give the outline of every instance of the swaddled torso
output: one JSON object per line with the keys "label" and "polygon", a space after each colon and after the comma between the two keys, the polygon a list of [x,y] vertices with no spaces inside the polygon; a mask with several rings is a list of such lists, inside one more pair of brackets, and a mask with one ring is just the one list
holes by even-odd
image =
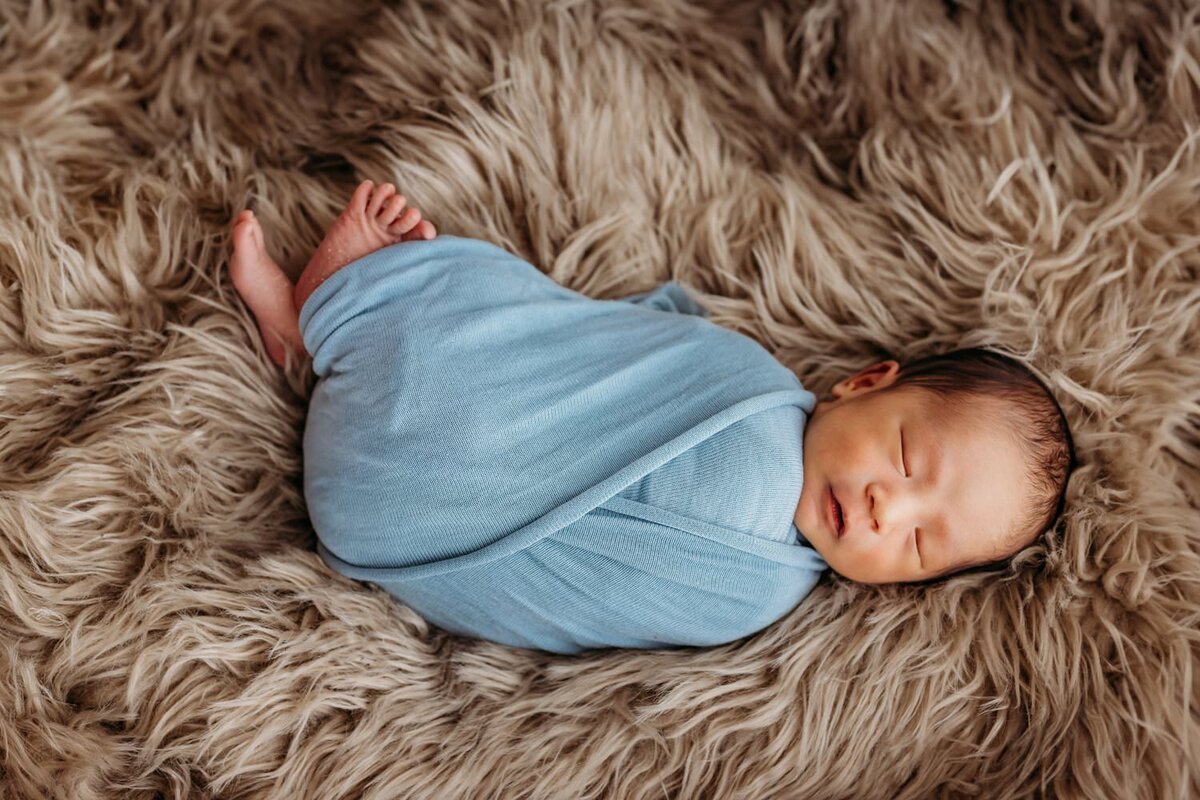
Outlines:
{"label": "swaddled torso", "polygon": [[803,484],[802,429],[816,398],[755,341],[702,319],[703,312],[675,283],[620,301],[594,300],[560,286],[528,263],[487,242],[442,235],[433,241],[395,244],[350,264],[318,287],[300,312],[300,327],[317,376],[305,434],[305,492],[323,560],[348,577],[373,581],[447,631],[567,654],[589,648],[720,644],[760,630],[786,613],[809,592],[826,565],[790,522]]}

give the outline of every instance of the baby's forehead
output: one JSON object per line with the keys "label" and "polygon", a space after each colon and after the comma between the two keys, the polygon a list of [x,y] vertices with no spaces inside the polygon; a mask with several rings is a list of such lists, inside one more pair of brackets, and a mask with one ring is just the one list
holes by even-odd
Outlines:
{"label": "baby's forehead", "polygon": [[943,457],[960,463],[964,458],[970,463],[990,464],[987,481],[997,476],[996,470],[1006,463],[1016,472],[1007,473],[1009,479],[1026,482],[1031,464],[1018,420],[1009,404],[994,398],[965,397],[965,402],[956,402],[959,398],[944,398],[929,392],[922,392],[924,396],[904,413],[905,443],[927,460],[941,461]]}

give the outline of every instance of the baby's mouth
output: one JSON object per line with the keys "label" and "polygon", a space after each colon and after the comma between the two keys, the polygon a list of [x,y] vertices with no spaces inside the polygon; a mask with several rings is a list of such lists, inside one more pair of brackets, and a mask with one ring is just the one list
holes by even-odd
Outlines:
{"label": "baby's mouth", "polygon": [[840,539],[844,531],[844,514],[841,506],[833,492],[832,487],[830,487],[830,499],[832,503],[836,533]]}

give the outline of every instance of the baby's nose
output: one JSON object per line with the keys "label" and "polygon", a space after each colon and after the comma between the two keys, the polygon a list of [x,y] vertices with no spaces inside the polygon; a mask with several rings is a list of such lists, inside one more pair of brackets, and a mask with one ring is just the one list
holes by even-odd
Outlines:
{"label": "baby's nose", "polygon": [[909,511],[913,505],[913,499],[910,495],[891,493],[883,498],[877,498],[878,489],[874,488],[868,495],[868,522],[873,532],[877,534],[887,534],[901,528],[907,528],[906,516],[910,516]]}

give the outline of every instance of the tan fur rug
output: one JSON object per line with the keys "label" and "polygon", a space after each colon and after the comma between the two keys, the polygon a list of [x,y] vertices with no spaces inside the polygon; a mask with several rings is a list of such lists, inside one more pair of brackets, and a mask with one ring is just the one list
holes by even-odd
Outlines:
{"label": "tan fur rug", "polygon": [[[1200,15],[1172,2],[767,2],[436,0],[398,4],[244,1],[0,3],[0,796],[96,798],[842,798],[1007,797],[1186,798],[1200,793]],[[934,586],[862,587],[830,574],[793,613],[760,634],[720,648],[555,656],[447,636],[373,586],[339,577],[318,560],[300,489],[309,362],[287,375],[272,364],[227,272],[229,219],[247,203],[257,211],[273,254],[295,277],[354,185],[362,178],[394,182],[441,232],[485,239],[517,252],[564,285],[598,298],[620,297],[675,278],[706,293],[716,321],[759,339],[818,393],[870,361],[1000,342],[1026,355],[1065,404],[1081,456],[1062,525],[1006,573],[968,575]]]}

